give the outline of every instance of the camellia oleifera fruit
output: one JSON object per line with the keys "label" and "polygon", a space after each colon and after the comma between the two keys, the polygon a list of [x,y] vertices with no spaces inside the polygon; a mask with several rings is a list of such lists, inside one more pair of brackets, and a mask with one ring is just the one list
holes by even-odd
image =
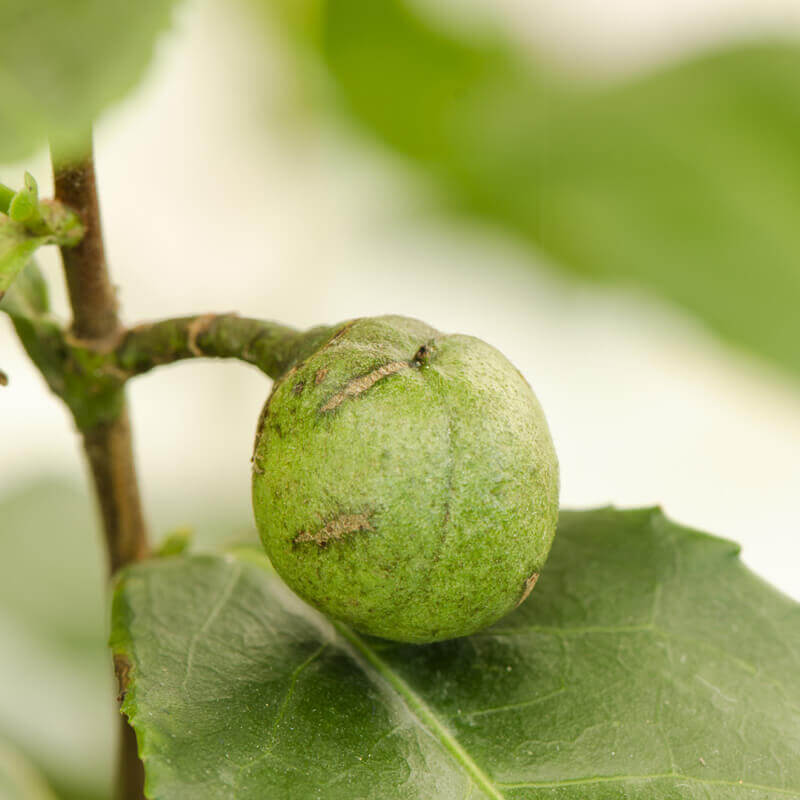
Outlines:
{"label": "camellia oleifera fruit", "polygon": [[326,614],[368,634],[405,642],[426,642],[467,635],[495,621],[528,597],[550,550],[558,515],[558,463],[543,412],[526,380],[501,353],[477,338],[444,334],[415,319],[389,316],[359,319],[338,326],[326,342],[277,381],[260,417],[253,461],[253,503],[261,538],[275,569],[296,593]]}

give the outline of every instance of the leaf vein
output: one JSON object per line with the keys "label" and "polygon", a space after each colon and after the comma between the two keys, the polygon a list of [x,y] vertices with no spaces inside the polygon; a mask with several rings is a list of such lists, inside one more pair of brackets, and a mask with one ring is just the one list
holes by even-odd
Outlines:
{"label": "leaf vein", "polygon": [[194,658],[197,646],[201,638],[211,626],[232,594],[234,589],[242,574],[242,564],[237,564],[230,577],[220,594],[202,626],[192,635],[187,653],[185,676],[181,685],[182,691],[186,691],[193,666]]}
{"label": "leaf vein", "polygon": [[298,678],[303,671],[319,658],[330,644],[326,643],[319,647],[307,658],[296,667],[290,676],[288,689],[274,720],[270,733],[271,745],[256,758],[241,767],[234,781],[234,789],[238,786],[242,775],[267,758],[272,753],[277,742],[276,734],[279,726],[286,714],[287,709],[293,695]]}
{"label": "leaf vein", "polygon": [[356,633],[340,623],[333,623],[336,630],[399,696],[411,713],[423,727],[427,728],[439,742],[453,757],[467,773],[467,777],[485,792],[492,800],[505,800],[504,796],[453,735],[439,719],[427,703]]}
{"label": "leaf vein", "polygon": [[595,776],[587,778],[565,779],[553,781],[510,783],[499,783],[498,786],[505,789],[542,788],[556,788],[567,785],[572,786],[631,781],[642,781],[676,779],[700,785],[711,786],[720,786],[770,792],[797,798],[798,794],[795,790],[740,781],[730,781],[721,779],[701,778],[673,773],[661,773],[637,775]]}

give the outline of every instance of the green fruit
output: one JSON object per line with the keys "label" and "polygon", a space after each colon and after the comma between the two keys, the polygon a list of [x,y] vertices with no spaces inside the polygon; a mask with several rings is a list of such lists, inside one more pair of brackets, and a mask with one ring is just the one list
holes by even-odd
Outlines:
{"label": "green fruit", "polygon": [[544,564],[554,535],[558,511],[558,464],[544,415],[527,382],[505,357],[489,345],[471,336],[443,334],[417,320],[391,316],[359,319],[340,326],[327,342],[277,381],[260,417],[253,461],[253,504],[262,542],[277,572],[296,593],[326,614],[368,634],[405,642],[428,642],[470,634],[503,616],[526,598]]}

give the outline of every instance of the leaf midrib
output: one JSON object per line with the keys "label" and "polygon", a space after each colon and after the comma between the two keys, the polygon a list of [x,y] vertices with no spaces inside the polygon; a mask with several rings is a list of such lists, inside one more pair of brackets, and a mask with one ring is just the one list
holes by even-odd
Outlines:
{"label": "leaf midrib", "polygon": [[360,636],[343,624],[334,622],[335,629],[401,697],[410,711],[435,737],[463,768],[473,782],[479,787],[493,800],[505,800],[504,796],[453,735],[439,719],[430,707]]}
{"label": "leaf midrib", "polygon": [[774,792],[778,794],[797,797],[795,790],[740,781],[697,777],[674,772],[634,775],[597,776],[550,781],[494,784],[491,780],[437,716],[427,703],[355,632],[341,623],[333,622],[334,627],[400,696],[413,715],[429,730],[464,769],[472,780],[494,800],[506,800],[499,787],[507,789],[534,788],[555,788],[567,785],[571,786],[631,781],[678,779],[697,784]]}

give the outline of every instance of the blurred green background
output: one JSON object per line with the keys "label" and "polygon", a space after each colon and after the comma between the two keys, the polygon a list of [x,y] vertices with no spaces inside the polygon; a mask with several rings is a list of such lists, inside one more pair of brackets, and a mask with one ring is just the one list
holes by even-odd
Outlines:
{"label": "blurred green background", "polygon": [[[445,3],[391,0],[167,4],[90,0],[73,8],[52,0],[23,4],[0,0],[0,181],[16,187],[29,168],[48,194],[45,138],[54,132],[69,142],[97,117],[97,157],[108,246],[125,318],[135,320],[211,309],[274,318],[302,327],[357,315],[392,312],[419,316],[444,329],[469,331],[501,347],[530,380],[549,416],[561,462],[565,505],[662,503],[678,519],[742,541],[745,560],[785,591],[800,597],[797,489],[800,479],[800,18],[795,3],[720,0],[700,6],[632,2]],[[60,798],[107,798],[113,747],[114,690],[105,645],[107,612],[100,541],[71,423],[25,358],[6,319],[0,319],[0,367],[12,377],[0,399],[0,798],[49,798],[37,768]],[[262,377],[233,364],[190,364],[143,380],[131,389],[142,481],[155,537],[188,523],[206,548],[250,531],[248,460],[256,416],[269,388]],[[40,257],[59,310],[68,313],[56,257],[49,251]]]}

